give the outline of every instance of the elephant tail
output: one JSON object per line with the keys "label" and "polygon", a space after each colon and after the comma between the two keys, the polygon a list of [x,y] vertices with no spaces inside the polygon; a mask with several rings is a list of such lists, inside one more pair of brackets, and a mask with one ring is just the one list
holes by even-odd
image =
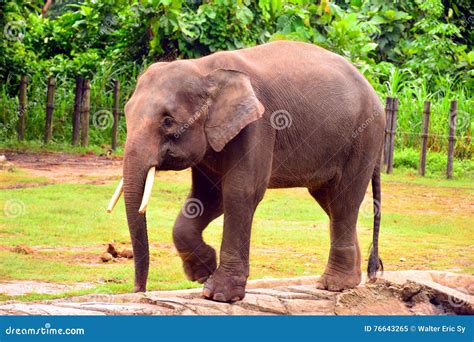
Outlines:
{"label": "elephant tail", "polygon": [[374,213],[373,234],[373,238],[372,245],[369,258],[367,271],[369,279],[374,279],[376,275],[379,270],[383,272],[383,265],[382,261],[379,257],[378,252],[378,244],[380,227],[381,217],[381,191],[380,168],[380,164],[381,163],[377,162],[373,172],[372,179],[372,187],[373,199]]}

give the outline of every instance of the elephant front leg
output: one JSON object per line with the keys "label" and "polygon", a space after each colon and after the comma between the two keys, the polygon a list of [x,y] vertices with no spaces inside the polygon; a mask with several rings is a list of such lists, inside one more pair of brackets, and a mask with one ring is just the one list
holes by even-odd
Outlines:
{"label": "elephant front leg", "polygon": [[202,170],[195,168],[192,172],[193,183],[191,191],[176,220],[173,230],[173,238],[175,246],[183,262],[184,272],[189,280],[196,281],[203,284],[208,278],[217,268],[216,255],[215,249],[206,244],[202,237],[202,233],[211,221],[221,215],[223,211],[221,197],[221,191],[219,182],[214,182],[212,175],[204,174]]}
{"label": "elephant front leg", "polygon": [[224,191],[224,229],[220,255],[220,264],[218,268],[206,282],[203,291],[203,296],[207,298],[222,302],[231,302],[243,299],[245,295],[245,289],[249,272],[249,255],[251,228],[254,212],[257,204],[264,195],[254,191],[235,193],[226,196]]}

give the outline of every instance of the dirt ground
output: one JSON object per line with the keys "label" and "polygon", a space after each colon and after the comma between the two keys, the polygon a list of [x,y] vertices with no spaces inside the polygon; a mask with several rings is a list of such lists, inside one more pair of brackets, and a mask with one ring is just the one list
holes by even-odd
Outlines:
{"label": "dirt ground", "polygon": [[82,155],[63,153],[40,153],[0,151],[0,155],[5,155],[8,162],[26,171],[32,176],[40,177],[44,177],[50,180],[54,183],[66,183],[101,184],[121,176],[122,171],[122,157],[99,156],[92,154],[86,154]]}
{"label": "dirt ground", "polygon": [[[104,184],[118,179],[122,175],[123,157],[103,155],[99,156],[92,153],[83,155],[57,152],[21,152],[4,150],[0,150],[0,156],[4,155],[8,163],[25,171],[31,176],[47,178],[47,183],[64,183],[87,184]],[[160,173],[160,179],[172,179],[173,181],[188,180],[190,171],[188,170],[178,172],[174,171],[164,172]],[[44,185],[44,183],[22,183],[20,182],[13,187],[20,188],[38,186]]]}

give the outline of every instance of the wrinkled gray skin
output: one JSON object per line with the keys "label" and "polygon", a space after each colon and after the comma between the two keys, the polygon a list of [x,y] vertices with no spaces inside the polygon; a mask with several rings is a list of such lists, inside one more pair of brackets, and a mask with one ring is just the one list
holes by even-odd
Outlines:
{"label": "wrinkled gray skin", "polygon": [[[180,170],[192,167],[192,187],[188,199],[200,200],[203,209],[200,216],[189,215],[185,206],[175,221],[173,236],[176,247],[183,261],[184,271],[189,279],[205,283],[203,293],[205,297],[219,301],[235,301],[243,298],[249,271],[249,247],[253,215],[267,188],[305,187],[329,216],[331,245],[327,267],[317,287],[336,291],[356,287],[361,279],[361,259],[356,232],[356,224],[359,208],[370,180],[373,184],[374,198],[380,201],[379,165],[385,121],[383,109],[373,89],[363,76],[342,57],[316,46],[297,42],[279,41],[255,47],[231,52],[221,52],[198,59],[153,64],[139,78],[135,91],[126,106],[127,137],[124,159],[124,192],[127,216],[135,258],[135,291],[145,291],[149,265],[149,251],[145,216],[138,214],[147,171],[154,165],[159,170]],[[215,250],[203,241],[202,232],[210,222],[224,213],[224,231],[218,267]],[[380,214],[374,216],[374,246],[369,262],[369,276],[374,277],[379,264],[377,246]]]}

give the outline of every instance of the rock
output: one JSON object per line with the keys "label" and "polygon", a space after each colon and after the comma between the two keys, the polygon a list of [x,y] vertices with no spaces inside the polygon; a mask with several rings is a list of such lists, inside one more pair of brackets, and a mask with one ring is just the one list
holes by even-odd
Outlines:
{"label": "rock", "polygon": [[49,304],[32,304],[14,303],[12,304],[0,305],[0,315],[104,315],[106,314],[101,312],[90,310],[80,309],[57,306]]}
{"label": "rock", "polygon": [[100,257],[101,261],[105,263],[110,261],[114,258],[113,257],[110,253],[106,252],[102,253]]}
{"label": "rock", "polygon": [[402,257],[400,258],[400,262],[405,262],[406,260],[406,258]]}
{"label": "rock", "polygon": [[6,160],[6,156],[4,155],[0,155],[0,163],[3,162],[7,161]]}
{"label": "rock", "polygon": [[457,289],[457,290],[462,292],[466,292],[472,296],[474,293],[474,276],[465,274],[453,274],[442,272],[437,273],[433,272],[432,277],[433,280],[445,286]]}
{"label": "rock", "polygon": [[0,282],[0,293],[10,296],[19,296],[33,293],[44,294],[60,294],[65,292],[74,291],[92,288],[97,285],[90,283],[83,283],[65,284],[45,282],[30,280],[18,280],[14,281],[4,281]]}
{"label": "rock", "polygon": [[[378,278],[374,283],[363,283],[354,289],[338,292],[315,289],[315,277],[301,277],[290,279],[265,281],[250,281],[244,299],[232,304],[215,302],[201,298],[201,289],[195,289],[171,291],[151,291],[144,293],[112,294],[98,293],[59,299],[24,303],[12,301],[0,305],[0,314],[11,315],[90,315],[94,314],[105,315],[277,315],[448,315],[456,314],[467,315],[474,315],[474,302],[468,291],[462,292],[436,282],[435,278],[447,283],[463,276],[447,272],[431,271],[387,271],[390,280]],[[115,260],[110,253],[105,253],[109,260]]]}

